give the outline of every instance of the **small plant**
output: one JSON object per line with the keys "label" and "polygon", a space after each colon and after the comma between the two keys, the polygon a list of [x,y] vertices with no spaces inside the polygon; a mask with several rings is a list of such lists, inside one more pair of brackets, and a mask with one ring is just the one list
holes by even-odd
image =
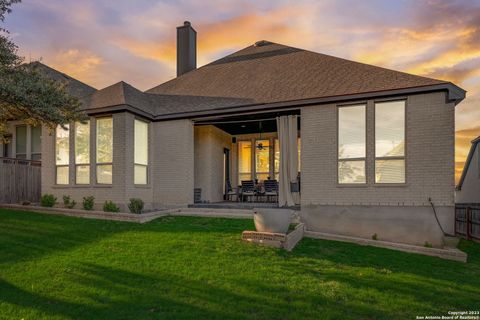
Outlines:
{"label": "small plant", "polygon": [[83,197],[83,209],[86,210],[93,210],[94,204],[94,200],[96,199],[92,196],[87,196],[89,197]]}
{"label": "small plant", "polygon": [[65,208],[71,209],[75,207],[76,203],[76,201],[71,199],[72,198],[68,195],[64,195],[63,198],[63,203]]}
{"label": "small plant", "polygon": [[378,236],[376,233],[372,235],[372,240],[378,240]]}
{"label": "small plant", "polygon": [[52,194],[45,194],[41,196],[40,202],[41,206],[46,207],[53,207],[56,203],[57,198]]}
{"label": "small plant", "polygon": [[120,210],[120,209],[114,202],[110,201],[105,201],[104,205],[103,206],[103,211],[108,212],[119,212]]}
{"label": "small plant", "polygon": [[424,247],[431,248],[433,247],[432,244],[427,241],[426,241],[424,245]]}
{"label": "small plant", "polygon": [[141,214],[144,207],[144,201],[138,198],[131,198],[128,207],[131,213],[140,214]]}

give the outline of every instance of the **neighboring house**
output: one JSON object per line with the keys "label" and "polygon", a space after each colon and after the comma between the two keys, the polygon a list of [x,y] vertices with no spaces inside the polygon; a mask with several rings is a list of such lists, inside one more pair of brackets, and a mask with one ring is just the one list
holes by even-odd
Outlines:
{"label": "neighboring house", "polygon": [[479,148],[480,140],[480,136],[472,141],[471,147],[468,155],[458,184],[456,189],[455,198],[455,203],[464,203],[462,204],[471,203],[480,204],[480,146]]}
{"label": "neighboring house", "polygon": [[[59,197],[68,194],[79,203],[84,196],[94,195],[98,206],[111,199],[124,209],[130,198],[142,198],[149,209],[188,205],[194,203],[194,188],[201,189],[201,200],[207,202],[223,201],[226,179],[235,187],[243,180],[277,178],[280,166],[276,116],[298,115],[299,168],[301,179],[300,214],[309,230],[370,238],[376,233],[380,239],[422,245],[426,242],[441,247],[443,236],[437,224],[428,199],[432,199],[445,232],[453,232],[454,218],[454,107],[465,98],[465,91],[451,83],[391,70],[265,41],[261,41],[197,69],[196,64],[196,33],[188,22],[177,28],[177,78],[143,92],[122,81],[99,91],[80,83],[81,90],[90,121],[86,124],[71,124],[69,131],[59,129],[53,135],[43,129],[41,147],[42,171],[42,193],[52,193]],[[7,147],[9,156],[37,158],[39,130],[17,127],[12,124],[12,147]]]}

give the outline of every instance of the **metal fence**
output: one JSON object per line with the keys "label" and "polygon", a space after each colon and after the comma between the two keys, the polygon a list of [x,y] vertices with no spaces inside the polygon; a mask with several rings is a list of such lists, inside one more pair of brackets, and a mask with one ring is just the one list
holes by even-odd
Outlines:
{"label": "metal fence", "polygon": [[33,202],[39,202],[41,194],[41,162],[37,161],[11,158],[4,158],[0,157],[0,203],[21,203],[26,201]]}
{"label": "metal fence", "polygon": [[464,204],[455,204],[455,234],[471,239],[480,240],[480,203],[468,203]]}

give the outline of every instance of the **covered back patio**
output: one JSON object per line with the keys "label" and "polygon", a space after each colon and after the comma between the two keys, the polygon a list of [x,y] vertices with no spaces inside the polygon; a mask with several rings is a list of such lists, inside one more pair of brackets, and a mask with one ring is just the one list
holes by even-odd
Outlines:
{"label": "covered back patio", "polygon": [[195,119],[194,142],[195,155],[194,170],[195,202],[193,206],[200,207],[245,208],[264,206],[273,207],[282,206],[299,206],[301,189],[300,176],[301,163],[300,110],[292,110],[284,112],[264,113],[223,116]]}

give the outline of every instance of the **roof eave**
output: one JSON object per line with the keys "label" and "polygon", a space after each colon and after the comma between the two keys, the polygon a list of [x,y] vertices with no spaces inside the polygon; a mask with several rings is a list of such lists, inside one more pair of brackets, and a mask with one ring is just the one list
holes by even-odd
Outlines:
{"label": "roof eave", "polygon": [[120,104],[109,106],[103,106],[99,108],[90,108],[85,111],[90,115],[102,113],[128,111],[154,121],[164,121],[177,119],[192,118],[207,116],[229,114],[241,112],[248,112],[264,110],[275,110],[289,108],[299,108],[303,106],[319,104],[346,102],[356,100],[386,97],[392,97],[419,93],[423,93],[437,91],[447,91],[447,101],[456,105],[464,99],[466,91],[450,82],[440,83],[440,84],[424,86],[369,92],[334,96],[296,100],[267,103],[262,103],[239,105],[202,110],[155,115],[148,112],[139,107],[128,104]]}
{"label": "roof eave", "polygon": [[300,107],[308,105],[322,104],[334,102],[344,102],[356,100],[405,95],[419,93],[423,93],[437,91],[447,91],[447,101],[452,102],[456,105],[464,99],[466,91],[450,82],[440,83],[440,84],[424,86],[388,90],[344,95],[316,98],[277,102],[241,105],[204,110],[168,114],[155,116],[155,120],[161,121],[186,118],[226,114],[231,113],[235,113],[240,111],[271,110],[296,107]]}

